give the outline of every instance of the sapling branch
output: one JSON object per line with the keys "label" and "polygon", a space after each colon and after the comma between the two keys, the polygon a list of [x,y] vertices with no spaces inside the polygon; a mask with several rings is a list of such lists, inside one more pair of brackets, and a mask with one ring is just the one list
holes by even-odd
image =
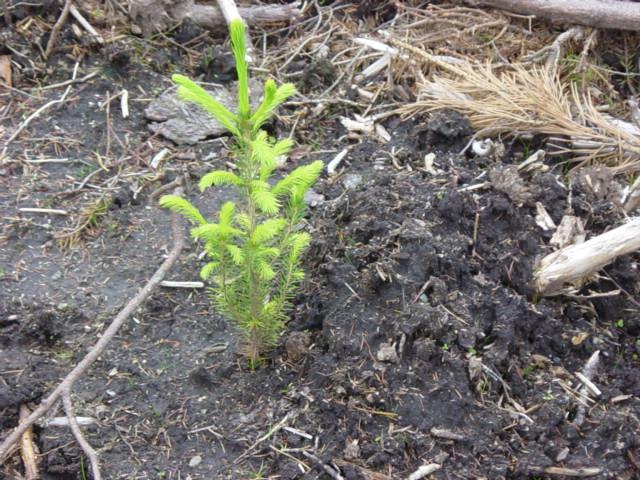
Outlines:
{"label": "sapling branch", "polygon": [[230,23],[231,41],[238,79],[237,109],[235,113],[223,106],[192,81],[180,75],[174,75],[173,79],[178,85],[178,95],[183,99],[197,104],[205,109],[233,135],[235,142],[233,153],[237,158],[238,172],[214,171],[203,176],[199,184],[201,190],[222,185],[234,187],[240,196],[239,203],[226,202],[219,211],[217,223],[206,220],[196,208],[185,199],[170,195],[161,198],[160,205],[182,214],[195,225],[191,232],[193,237],[203,242],[209,261],[201,271],[202,278],[212,282],[213,299],[220,312],[229,316],[243,335],[245,352],[252,367],[257,366],[264,352],[275,345],[286,321],[286,313],[294,290],[303,277],[300,259],[309,242],[309,235],[297,231],[305,213],[304,193],[314,184],[323,168],[322,162],[318,161],[299,167],[274,184],[271,180],[279,157],[288,153],[294,144],[291,139],[273,140],[261,128],[273,114],[275,109],[296,92],[292,84],[277,86],[273,80],[265,81],[262,103],[253,112],[249,100],[249,87],[244,25],[240,19]]}

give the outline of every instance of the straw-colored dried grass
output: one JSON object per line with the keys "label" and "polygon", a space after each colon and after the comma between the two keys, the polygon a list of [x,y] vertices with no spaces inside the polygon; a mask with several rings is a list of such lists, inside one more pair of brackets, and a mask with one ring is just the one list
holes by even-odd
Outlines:
{"label": "straw-colored dried grass", "polygon": [[[444,109],[453,109],[467,116],[480,137],[496,135],[518,136],[524,134],[540,134],[550,137],[554,146],[551,154],[567,153],[576,161],[594,161],[607,164],[623,171],[640,170],[640,137],[619,127],[597,109],[588,95],[579,92],[574,84],[563,83],[554,72],[545,67],[517,64],[508,65],[499,69],[489,64],[474,64],[467,62],[459,64],[444,64],[436,59],[437,65],[447,73],[434,75],[432,80],[422,82],[418,99],[415,103],[401,107],[399,111],[407,116]],[[430,56],[422,52],[423,59]]]}

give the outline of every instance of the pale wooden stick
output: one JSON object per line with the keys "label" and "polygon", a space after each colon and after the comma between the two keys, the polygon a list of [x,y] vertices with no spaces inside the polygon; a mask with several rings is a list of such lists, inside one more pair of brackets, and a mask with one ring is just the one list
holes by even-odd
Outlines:
{"label": "pale wooden stick", "polygon": [[64,215],[68,215],[68,212],[66,210],[58,209],[45,208],[29,207],[24,207],[17,209],[21,212],[26,213],[41,213],[45,214]]}
{"label": "pale wooden stick", "polygon": [[431,474],[437,471],[441,468],[440,464],[433,463],[433,464],[424,465],[420,467],[407,478],[407,480],[418,480],[422,479]]}
{"label": "pale wooden stick", "polygon": [[[225,20],[228,26],[233,20],[240,20],[246,24],[245,20],[241,16],[234,0],[217,0],[218,7],[222,13]],[[245,28],[245,43],[247,62],[253,62],[253,48],[248,28]]]}
{"label": "pale wooden stick", "polygon": [[103,44],[104,40],[103,38],[95,29],[84,17],[76,7],[73,4],[70,9],[71,14],[85,30],[95,38],[98,43]]}
{"label": "pale wooden stick", "polygon": [[[589,389],[590,391],[589,384],[593,385],[593,386],[598,393],[600,391],[590,382],[597,369],[599,362],[599,357],[600,351],[596,350],[590,357],[584,367],[580,375],[576,374],[583,384],[579,391],[580,394],[587,396]],[[583,424],[586,417],[586,408],[582,403],[578,407],[576,415],[573,424],[578,428]]]}
{"label": "pale wooden stick", "polygon": [[582,243],[566,247],[547,256],[540,261],[534,275],[534,286],[539,293],[547,296],[562,293],[564,286],[568,284],[580,284],[586,277],[602,268],[619,256],[627,254],[640,249],[640,217],[636,217],[624,225],[611,230]]}
{"label": "pale wooden stick", "polygon": [[584,25],[599,28],[604,28],[640,31],[640,4],[629,1],[575,0],[465,0],[466,3],[476,7],[481,6],[498,8],[525,15],[533,15],[556,22]]}
{"label": "pale wooden stick", "polygon": [[204,288],[204,283],[199,281],[173,281],[165,280],[160,283],[160,286],[168,288],[184,288],[191,289]]}
{"label": "pale wooden stick", "polygon": [[227,24],[231,23],[234,20],[239,20],[244,21],[240,15],[240,14],[234,0],[217,0],[217,3],[224,17]]}
{"label": "pale wooden stick", "polygon": [[[33,442],[33,430],[30,426],[23,434],[20,441],[20,445],[21,455],[25,470],[25,480],[36,480],[40,478],[36,461],[36,454]],[[25,421],[28,416],[29,416],[30,412],[28,408],[25,404],[20,404],[19,417],[21,422]]]}

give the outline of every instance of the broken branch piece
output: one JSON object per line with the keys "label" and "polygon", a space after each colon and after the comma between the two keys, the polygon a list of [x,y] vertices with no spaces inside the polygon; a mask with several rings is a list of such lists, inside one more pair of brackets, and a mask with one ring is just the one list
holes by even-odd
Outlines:
{"label": "broken branch piece", "polygon": [[537,271],[534,275],[534,286],[539,293],[546,296],[562,294],[566,285],[580,286],[588,276],[604,267],[620,255],[627,254],[640,249],[640,217],[636,217],[624,225],[597,236],[583,243],[569,246],[548,255],[539,262]]}

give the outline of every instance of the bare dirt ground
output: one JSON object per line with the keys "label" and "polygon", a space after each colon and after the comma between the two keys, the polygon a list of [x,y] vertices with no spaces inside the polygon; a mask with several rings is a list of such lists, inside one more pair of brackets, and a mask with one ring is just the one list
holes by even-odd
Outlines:
{"label": "bare dirt ground", "polygon": [[[591,230],[600,231],[625,219],[612,203],[570,178],[562,158],[545,159],[548,171],[528,176],[524,202],[494,188],[464,188],[483,182],[487,171],[516,165],[545,143],[543,138],[507,141],[500,157],[477,157],[461,152],[474,132],[464,116],[448,111],[406,119],[390,114],[380,120],[391,140],[348,133],[339,118],[385,110],[379,107],[406,94],[403,84],[362,104],[340,60],[299,49],[278,75],[296,82],[301,93],[270,128],[280,136],[292,134],[299,145],[284,168],[312,159],[330,161],[345,148],[350,148],[336,175],[323,177],[315,188],[307,228],[314,240],[307,257],[308,276],[281,344],[262,368],[251,372],[239,356],[234,328],[212,309],[205,289],[158,289],[72,391],[77,415],[94,419],[83,431],[100,456],[104,477],[110,479],[278,479],[333,478],[378,480],[406,478],[422,465],[440,464],[429,479],[519,479],[566,478],[554,472],[580,472],[593,479],[634,479],[640,476],[640,289],[637,254],[622,256],[574,296],[539,298],[530,286],[536,258],[548,252],[551,234],[536,223],[536,202],[543,205],[557,224],[569,207]],[[169,215],[156,207],[152,192],[181,175],[188,177],[187,196],[212,216],[227,191],[204,199],[193,186],[204,172],[224,166],[228,155],[224,138],[209,138],[195,145],[176,145],[151,132],[143,110],[170,85],[169,74],[178,72],[225,85],[234,80],[224,39],[187,24],[148,40],[125,31],[106,45],[81,44],[67,24],[52,57],[43,63],[39,49],[61,9],[56,6],[16,9],[16,27],[0,27],[5,43],[0,52],[14,61],[13,89],[0,89],[0,136],[6,141],[32,111],[63,94],[68,85],[45,88],[69,80],[77,63],[76,79],[97,71],[93,78],[73,84],[65,100],[38,117],[10,144],[0,170],[0,437],[17,424],[20,404],[35,405],[84,354],[111,319],[148,279],[171,248]],[[35,429],[42,479],[91,479],[88,465],[67,427],[55,427],[43,420]],[[363,5],[309,8],[304,27],[330,15],[342,24],[359,25],[359,35],[375,32],[396,11]],[[600,365],[593,380],[603,393],[595,398],[579,397],[576,376],[594,352],[600,350]],[[196,280],[201,264],[198,246],[189,243],[168,280]],[[274,28],[264,37],[267,50],[290,53],[306,30]],[[21,479],[23,468],[17,453],[0,468],[1,478]],[[128,90],[130,117],[121,117],[119,92]],[[150,160],[165,147],[170,153],[157,167]],[[435,152],[434,165],[425,167],[424,156]],[[575,422],[581,406],[586,407],[586,420]],[[331,35],[320,39],[332,50]],[[594,295],[618,289],[618,295]]]}

